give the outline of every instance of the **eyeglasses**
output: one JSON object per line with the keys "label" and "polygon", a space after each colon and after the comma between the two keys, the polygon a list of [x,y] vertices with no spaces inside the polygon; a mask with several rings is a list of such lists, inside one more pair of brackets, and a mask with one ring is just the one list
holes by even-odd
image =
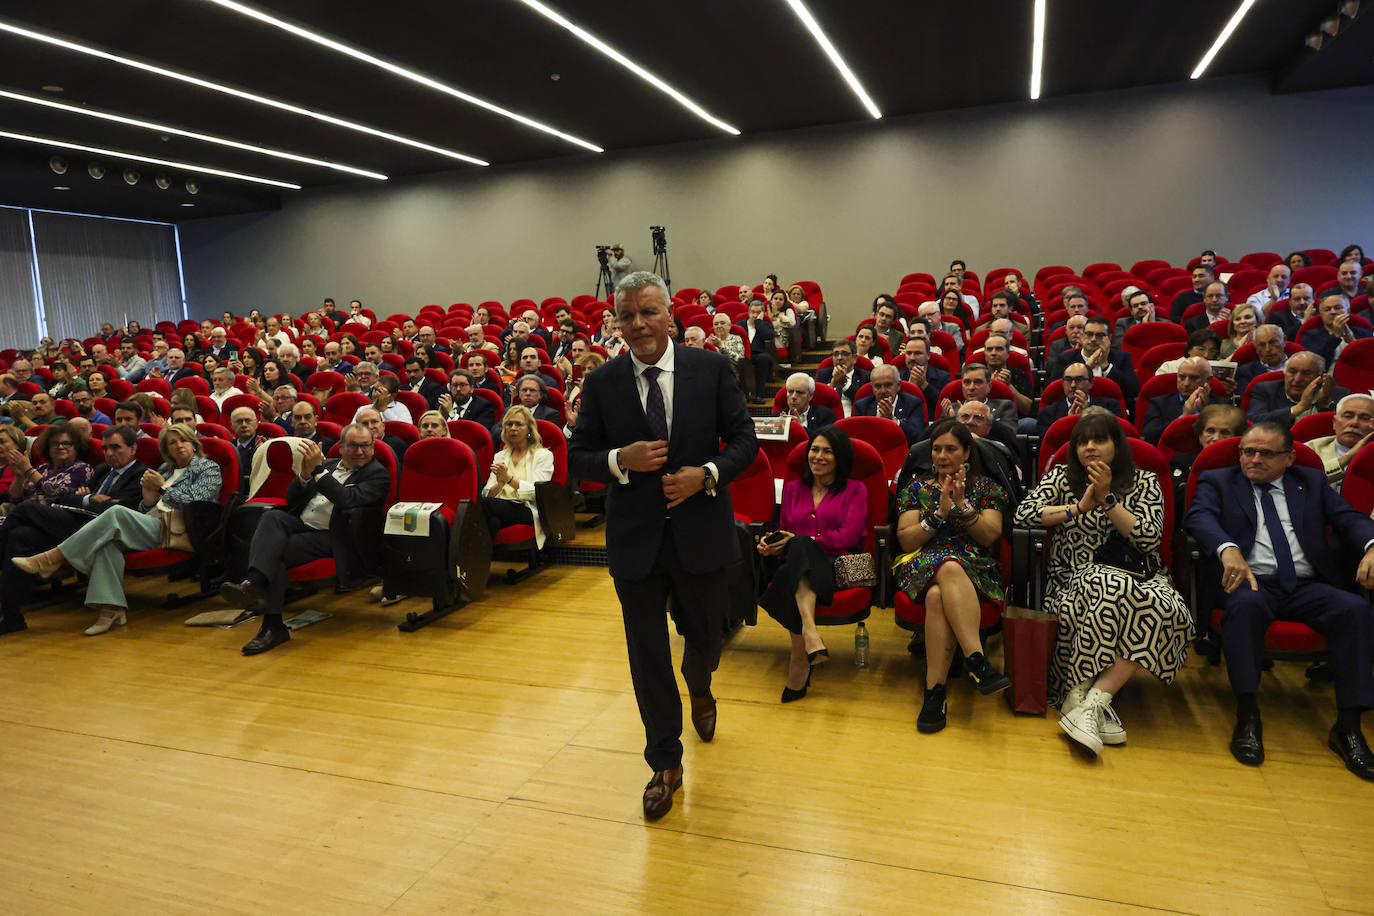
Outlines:
{"label": "eyeglasses", "polygon": [[56,448],[74,448],[74,443],[67,441],[60,441],[51,443],[51,447]]}
{"label": "eyeglasses", "polygon": [[831,351],[831,357],[846,357],[850,355],[850,351],[842,349],[836,349]]}
{"label": "eyeglasses", "polygon": [[373,448],[373,443],[357,443],[345,442],[341,447],[361,451],[365,451]]}
{"label": "eyeglasses", "polygon": [[1240,452],[1245,458],[1253,458],[1257,457],[1267,461],[1289,453],[1292,449],[1279,450],[1263,449],[1251,447],[1241,447]]}
{"label": "eyeglasses", "polygon": [[1066,376],[1062,378],[1065,385],[1072,384],[1091,384],[1091,379],[1085,376]]}

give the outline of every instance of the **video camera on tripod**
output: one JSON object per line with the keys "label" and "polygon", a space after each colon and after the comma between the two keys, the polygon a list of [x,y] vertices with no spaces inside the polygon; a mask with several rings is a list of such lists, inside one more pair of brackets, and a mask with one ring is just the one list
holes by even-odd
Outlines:
{"label": "video camera on tripod", "polygon": [[653,252],[656,255],[666,252],[666,229],[662,226],[650,226],[651,232]]}

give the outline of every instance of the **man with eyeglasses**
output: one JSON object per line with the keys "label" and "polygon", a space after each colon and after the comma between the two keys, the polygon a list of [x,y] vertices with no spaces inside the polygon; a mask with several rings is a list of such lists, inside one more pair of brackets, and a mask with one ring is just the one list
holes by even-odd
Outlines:
{"label": "man with eyeglasses", "polygon": [[1035,418],[1038,434],[1042,436],[1054,422],[1067,416],[1079,416],[1090,406],[1097,406],[1106,409],[1118,417],[1122,415],[1120,403],[1114,399],[1090,396],[1092,377],[1086,366],[1080,362],[1066,367],[1062,379],[1064,398],[1039,408]]}
{"label": "man with eyeglasses", "polygon": [[839,393],[847,415],[852,411],[853,397],[863,385],[870,382],[870,372],[856,366],[853,341],[841,340],[834,344],[831,354],[831,366],[818,369],[816,376],[817,382],[828,384]]}
{"label": "man with eyeglasses", "polygon": [[26,629],[22,609],[31,597],[36,579],[9,562],[15,557],[33,556],[56,546],[110,506],[121,505],[131,509],[137,508],[142,498],[142,475],[149,469],[137,459],[137,442],[141,434],[136,426],[122,425],[107,430],[101,443],[105,463],[96,467],[88,486],[52,497],[46,505],[36,500],[26,500],[16,505],[0,528],[0,635]]}
{"label": "man with eyeglasses", "polygon": [[95,409],[94,396],[87,390],[83,389],[73,392],[70,399],[75,407],[77,415],[92,423],[111,425],[112,421],[109,416]]}
{"label": "man with eyeglasses", "polygon": [[1077,351],[1066,352],[1062,361],[1063,368],[1076,363],[1086,364],[1094,378],[1104,377],[1115,381],[1121,390],[1125,401],[1129,404],[1135,401],[1139,391],[1139,385],[1129,353],[1110,347],[1110,320],[1100,315],[1092,315],[1087,318],[1084,328],[1082,347]]}
{"label": "man with eyeglasses", "polygon": [[488,429],[495,424],[495,408],[486,398],[474,396],[473,376],[466,369],[456,369],[450,375],[449,390],[438,398],[438,408],[448,420],[464,419],[479,423]]}
{"label": "man with eyeglasses", "polygon": [[1204,309],[1184,322],[1184,329],[1190,333],[1208,327],[1214,322],[1224,320],[1230,317],[1229,292],[1225,284],[1218,281],[1207,284],[1203,297]]}
{"label": "man with eyeglasses", "polygon": [[910,446],[922,437],[926,428],[926,410],[923,398],[900,390],[900,378],[897,370],[893,365],[886,364],[875,367],[871,374],[870,387],[873,394],[854,402],[853,416],[872,416],[897,423]]}
{"label": "man with eyeglasses", "polygon": [[571,352],[577,336],[577,325],[571,318],[566,318],[560,321],[549,355],[551,362],[561,357],[563,358],[572,359]]}
{"label": "man with eyeglasses", "polygon": [[354,422],[343,429],[339,458],[326,460],[320,447],[312,442],[295,442],[299,470],[287,490],[285,507],[265,513],[254,532],[249,550],[247,578],[240,582],[221,585],[220,595],[232,605],[263,612],[259,633],[241,649],[245,656],[267,652],[291,638],[282,618],[289,569],[320,558],[334,557],[339,594],[359,588],[369,571],[361,547],[352,533],[360,527],[354,520],[380,510],[391,483],[390,471],[374,458],[374,439],[367,427]]}
{"label": "man with eyeglasses", "polygon": [[1246,416],[1254,423],[1270,421],[1289,427],[1298,419],[1304,416],[1333,409],[1333,405],[1351,392],[1342,386],[1336,384],[1332,375],[1325,372],[1325,363],[1321,358],[1308,350],[1290,355],[1284,369],[1284,378],[1255,383],[1249,389],[1250,401]]}
{"label": "man with eyeglasses", "polygon": [[[1226,594],[1221,633],[1229,680],[1237,700],[1237,720],[1229,749],[1240,763],[1256,766],[1264,761],[1261,719],[1257,699],[1266,632],[1275,619],[1305,623],[1326,639],[1339,714],[1328,735],[1328,745],[1354,774],[1374,781],[1374,758],[1361,731],[1361,711],[1374,706],[1374,619],[1366,600],[1348,590],[1355,581],[1364,588],[1374,587],[1374,522],[1330,489],[1321,470],[1295,466],[1291,433],[1283,424],[1262,421],[1243,434],[1239,466],[1204,472],[1184,523],[1202,546],[1204,556],[1217,558],[1209,570]],[[1325,537],[1328,528],[1360,557],[1351,582],[1351,565],[1339,564]]]}
{"label": "man with eyeglasses", "polygon": [[1340,400],[1332,419],[1333,435],[1310,440],[1306,443],[1323,461],[1331,487],[1340,492],[1348,465],[1354,458],[1374,437],[1374,398],[1366,394],[1350,394]]}
{"label": "man with eyeglasses", "polygon": [[1212,375],[1210,363],[1202,357],[1190,357],[1181,361],[1176,372],[1176,392],[1153,397],[1147,403],[1147,409],[1140,428],[1143,436],[1147,442],[1159,442],[1164,431],[1170,423],[1182,416],[1197,415],[1208,403],[1225,403],[1225,399],[1213,397],[1211,390],[1211,379]]}

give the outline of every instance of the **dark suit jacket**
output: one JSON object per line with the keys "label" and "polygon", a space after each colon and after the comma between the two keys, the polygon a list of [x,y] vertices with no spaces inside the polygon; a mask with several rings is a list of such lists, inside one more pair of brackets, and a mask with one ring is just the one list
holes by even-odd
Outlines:
{"label": "dark suit jacket", "polygon": [[[1295,537],[1320,580],[1338,587],[1348,587],[1352,578],[1352,569],[1340,570],[1326,542],[1325,529],[1329,525],[1339,538],[1362,554],[1367,543],[1374,538],[1374,521],[1356,510],[1330,487],[1323,471],[1294,465],[1283,476],[1284,491]],[[1253,546],[1259,519],[1254,502],[1253,487],[1238,466],[1204,472],[1200,475],[1198,489],[1185,519],[1185,525],[1203,547],[1204,556],[1213,557],[1222,543],[1233,542],[1248,559]]]}
{"label": "dark suit jacket", "polygon": [[[1266,421],[1277,422],[1285,426],[1291,426],[1294,420],[1291,410],[1293,403],[1289,399],[1284,387],[1285,380],[1281,378],[1270,381],[1257,383],[1252,387],[1250,404],[1246,417],[1253,423]],[[1333,391],[1329,405],[1317,405],[1317,410],[1334,410],[1334,405],[1351,391],[1336,384]]]}
{"label": "dark suit jacket", "polygon": [[1274,304],[1266,323],[1273,324],[1281,328],[1284,332],[1286,340],[1290,342],[1295,342],[1303,320],[1300,316],[1293,314],[1289,306],[1289,300],[1286,298]]}
{"label": "dark suit jacket", "polygon": [[714,463],[720,475],[714,497],[701,491],[673,509],[667,509],[660,472],[630,472],[628,483],[621,485],[607,466],[611,449],[654,438],[639,398],[632,357],[613,360],[585,377],[577,422],[569,443],[569,464],[577,478],[602,482],[607,485],[606,536],[611,576],[629,581],[641,580],[651,572],[667,527],[671,524],[677,561],[688,574],[699,575],[719,571],[739,557],[739,540],[732,535],[734,522],[727,484],[750,465],[759,450],[753,423],[727,357],[709,351],[677,346],[674,350],[673,419],[666,470]]}
{"label": "dark suit jacket", "polygon": [[1253,380],[1262,374],[1282,368],[1282,365],[1272,368],[1255,359],[1240,365],[1236,371],[1236,395],[1243,395],[1245,391]]}
{"label": "dark suit jacket", "polygon": [[[767,353],[769,344],[775,341],[775,332],[770,322],[760,319],[754,327],[754,336],[750,343],[750,349],[751,357],[760,353]],[[750,334],[748,320],[746,319],[737,323],[737,327],[742,328],[747,340]]]}
{"label": "dark suit jacket", "polygon": [[1184,324],[1184,329],[1190,334],[1196,331],[1209,327],[1214,319],[1210,318],[1205,310],[1188,319]]}
{"label": "dark suit jacket", "polygon": [[[927,403],[927,417],[933,417],[937,415],[940,393],[951,379],[949,373],[928,365],[926,373],[927,383],[922,392]],[[900,371],[900,376],[903,381],[910,381],[910,371],[904,365]]]}
{"label": "dark suit jacket", "polygon": [[[1329,367],[1334,360],[1336,348],[1341,344],[1341,339],[1331,334],[1322,326],[1311,328],[1303,337],[1302,346],[1322,357]],[[1356,340],[1370,337],[1370,330],[1351,325],[1349,329]]]}
{"label": "dark suit jacket", "polygon": [[[909,445],[917,441],[923,436],[926,426],[924,418],[924,406],[916,396],[903,392],[899,392],[894,407],[894,419],[900,426]],[[877,416],[877,397],[870,396],[853,403],[853,416]]]}
{"label": "dark suit jacket", "polygon": [[1184,312],[1192,305],[1204,300],[1203,294],[1190,289],[1178,293],[1170,306],[1170,320],[1176,323],[1180,323]]}
{"label": "dark suit jacket", "polygon": [[[447,387],[431,380],[425,379],[421,384],[419,389],[416,393],[420,394],[425,400],[429,409],[436,409],[439,396],[447,392]],[[404,390],[413,390],[408,383]]]}
{"label": "dark suit jacket", "polygon": [[357,577],[372,565],[363,554],[364,548],[375,553],[375,543],[360,544],[356,542],[351,518],[361,511],[373,509],[378,511],[376,534],[380,535],[380,511],[391,486],[390,474],[381,462],[374,460],[358,469],[343,484],[330,476],[341,460],[335,458],[324,461],[319,472],[306,483],[295,477],[287,489],[285,510],[298,517],[315,495],[322,494],[335,505],[330,518],[330,531],[336,568],[341,580]]}
{"label": "dark suit jacket", "polygon": [[461,408],[455,405],[455,414],[451,419],[465,419],[480,423],[488,429],[495,424],[495,411],[493,406],[483,398],[475,396],[470,396],[468,401]]}
{"label": "dark suit jacket", "polygon": [[[1140,385],[1131,361],[1130,355],[1124,351],[1111,348],[1108,355],[1109,367],[1106,376],[1117,383],[1127,404],[1135,403],[1139,392]],[[1060,364],[1061,372],[1070,364],[1084,362],[1080,348],[1065,352]]]}
{"label": "dark suit jacket", "polygon": [[825,426],[835,423],[837,419],[834,412],[828,407],[812,404],[808,408],[803,421],[803,425],[806,429],[809,437]]}
{"label": "dark suit jacket", "polygon": [[[238,353],[238,347],[233,341],[226,341],[226,345],[218,349],[211,346],[206,346],[202,352],[212,354],[221,362],[234,359]],[[192,358],[190,354],[186,354],[187,360]]]}
{"label": "dark suit jacket", "polygon": [[[68,492],[52,498],[51,503],[89,509],[93,512],[99,513],[114,505],[122,505],[128,508],[137,509],[142,499],[141,477],[148,467],[137,459],[119,478],[109,494],[110,500],[101,502],[91,501],[89,505],[83,505],[83,497]],[[101,465],[96,468],[88,485],[91,494],[96,494],[111,472],[111,468],[106,465]]]}
{"label": "dark suit jacket", "polygon": [[169,368],[164,373],[162,377],[169,385],[174,386],[176,382],[185,379],[199,375],[192,369],[183,365],[181,368],[173,370]]}
{"label": "dark suit jacket", "polygon": [[[1159,441],[1166,427],[1181,416],[1184,399],[1175,391],[1152,398],[1148,401],[1146,414],[1141,420],[1140,430],[1145,441],[1154,443]],[[1230,403],[1227,399],[1212,397],[1208,402],[1221,404]]]}
{"label": "dark suit jacket", "polygon": [[[857,391],[870,381],[870,373],[856,366],[850,374],[848,383],[843,390],[837,390],[841,397],[852,400]],[[833,376],[833,367],[825,367],[817,371],[816,380],[821,383],[830,384]]]}
{"label": "dark suit jacket", "polygon": [[[1042,436],[1054,422],[1069,415],[1070,401],[1064,398],[1038,410],[1036,416],[1039,432]],[[1121,404],[1114,399],[1093,397],[1089,397],[1089,406],[1097,406],[1105,408],[1118,417],[1121,417]]]}

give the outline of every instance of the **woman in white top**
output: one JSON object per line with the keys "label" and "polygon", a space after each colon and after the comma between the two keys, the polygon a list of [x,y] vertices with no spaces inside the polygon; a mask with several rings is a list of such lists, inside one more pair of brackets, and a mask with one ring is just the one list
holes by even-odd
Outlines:
{"label": "woman in white top", "polygon": [[855,337],[855,345],[856,355],[868,358],[874,366],[883,364],[881,347],[877,344],[876,333],[872,326],[866,325],[858,328]]}
{"label": "woman in white top", "polygon": [[780,290],[775,290],[770,296],[768,302],[771,322],[776,330],[795,327],[797,323],[797,318],[787,299],[786,294]]}
{"label": "woman in white top", "polygon": [[489,479],[482,491],[482,505],[493,539],[502,528],[514,525],[532,525],[537,547],[542,548],[545,537],[535,505],[535,485],[553,479],[554,461],[552,452],[544,447],[531,410],[518,403],[507,410],[502,421],[502,449],[494,456]]}

